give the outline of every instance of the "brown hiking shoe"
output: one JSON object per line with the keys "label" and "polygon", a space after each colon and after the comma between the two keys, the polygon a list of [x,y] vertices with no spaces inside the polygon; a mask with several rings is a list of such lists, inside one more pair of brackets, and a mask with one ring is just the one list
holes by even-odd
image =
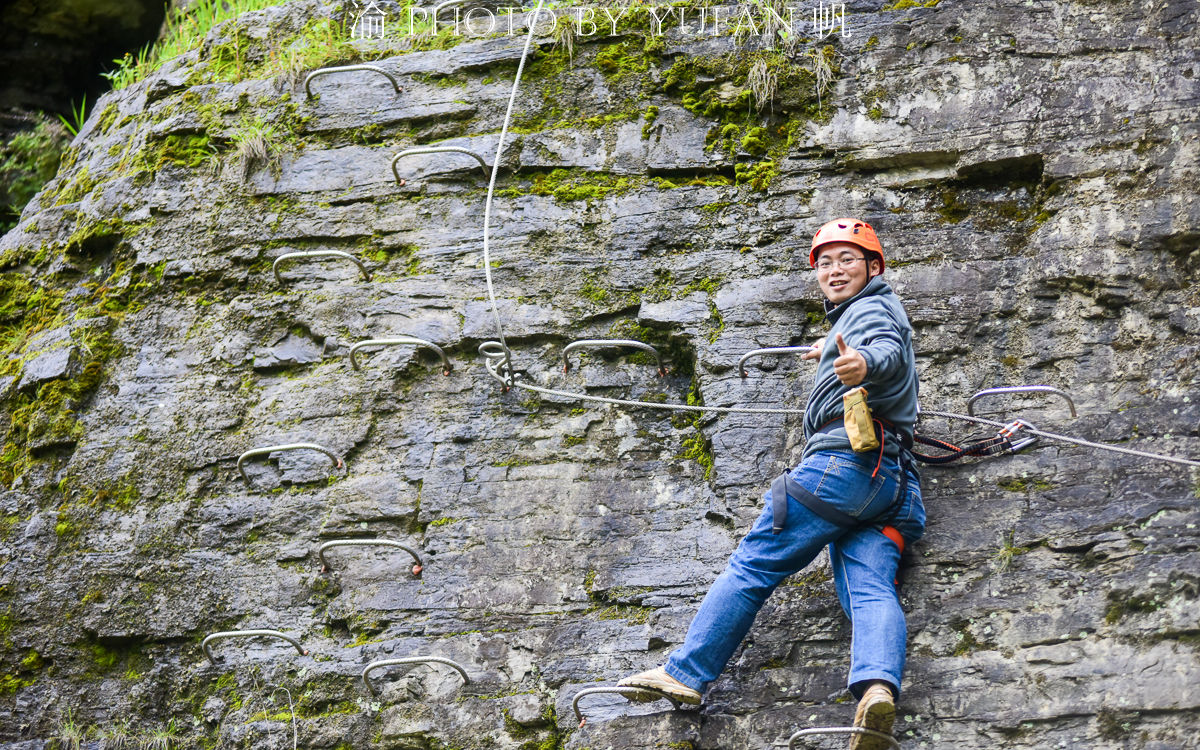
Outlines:
{"label": "brown hiking shoe", "polygon": [[[668,674],[663,667],[659,666],[653,669],[624,678],[617,683],[619,687],[636,687],[649,688],[671,696],[682,703],[690,705],[699,705],[701,701],[701,693],[683,684]],[[629,699],[643,702],[654,699],[630,697]]]}
{"label": "brown hiking shoe", "polygon": [[[876,682],[869,687],[858,704],[854,720],[854,726],[871,730],[890,736],[895,718],[895,708],[894,699],[890,690],[885,684]],[[881,737],[864,734],[855,734],[850,737],[849,750],[887,750],[893,746]]]}

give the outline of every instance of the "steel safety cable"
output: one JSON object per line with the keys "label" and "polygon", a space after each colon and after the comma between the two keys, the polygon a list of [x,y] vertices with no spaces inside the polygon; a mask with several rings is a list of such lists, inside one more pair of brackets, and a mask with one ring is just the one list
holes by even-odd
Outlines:
{"label": "steel safety cable", "polygon": [[489,235],[492,203],[496,179],[499,169],[505,139],[510,122],[524,67],[532,42],[537,21],[543,5],[543,0],[539,0],[532,17],[522,53],[515,76],[492,167],[485,203],[485,210],[483,234],[483,257],[486,285],[495,321],[497,333],[502,347],[504,363],[508,372],[513,372],[510,352],[507,348],[494,290],[491,272]]}
{"label": "steel safety cable", "polygon": [[[1200,467],[1200,461],[1127,448],[1110,444],[1102,443],[1046,431],[1029,426],[1022,426],[1020,431],[1039,437],[1101,450],[1174,463],[1194,467]],[[937,417],[960,420],[995,427],[1007,427],[1006,423],[993,420],[950,412],[922,410],[919,417]]]}
{"label": "steel safety cable", "polygon": [[[649,402],[610,398],[575,392],[557,390],[520,382],[513,378],[506,379],[494,369],[501,355],[485,355],[485,367],[491,376],[502,383],[545,395],[623,406],[629,406],[663,410],[695,412],[804,415],[804,409],[778,409],[747,407],[721,407]],[[1026,425],[1020,429],[1026,433],[1048,439],[1091,448],[1194,467],[1200,467],[1200,461],[1116,446],[1046,431]],[[1008,427],[1007,423],[989,419],[950,412],[922,410],[920,417],[938,417],[959,420],[999,428]]]}

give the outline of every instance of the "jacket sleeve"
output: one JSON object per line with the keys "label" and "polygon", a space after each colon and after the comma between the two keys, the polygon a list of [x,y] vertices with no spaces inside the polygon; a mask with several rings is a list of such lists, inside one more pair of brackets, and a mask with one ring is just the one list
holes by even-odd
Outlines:
{"label": "jacket sleeve", "polygon": [[867,380],[877,383],[886,382],[895,375],[903,363],[904,341],[903,333],[884,304],[873,300],[864,300],[867,304],[853,306],[847,313],[851,317],[846,322],[847,333],[845,337],[848,343],[864,357],[868,368]]}

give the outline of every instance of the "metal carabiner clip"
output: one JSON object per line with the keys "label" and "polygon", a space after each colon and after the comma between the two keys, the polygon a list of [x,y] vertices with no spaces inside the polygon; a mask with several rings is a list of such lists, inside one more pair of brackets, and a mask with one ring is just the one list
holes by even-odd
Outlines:
{"label": "metal carabiner clip", "polygon": [[1007,451],[1010,453],[1016,453],[1037,442],[1038,438],[1035,434],[1014,442],[1014,439],[1022,429],[1038,429],[1034,425],[1022,419],[1017,419],[1000,429],[998,436],[1005,438],[1007,442]]}

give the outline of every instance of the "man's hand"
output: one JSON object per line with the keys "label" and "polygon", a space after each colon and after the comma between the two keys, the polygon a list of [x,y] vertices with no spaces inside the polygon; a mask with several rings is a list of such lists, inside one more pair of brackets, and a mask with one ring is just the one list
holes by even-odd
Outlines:
{"label": "man's hand", "polygon": [[839,351],[839,355],[834,362],[834,372],[842,383],[849,386],[855,386],[863,382],[867,375],[867,364],[865,358],[856,350],[850,347],[844,340],[841,333],[836,333],[836,341]]}
{"label": "man's hand", "polygon": [[811,350],[801,355],[801,359],[806,360],[815,360],[820,358],[826,339],[823,337],[814,342],[813,347]]}

